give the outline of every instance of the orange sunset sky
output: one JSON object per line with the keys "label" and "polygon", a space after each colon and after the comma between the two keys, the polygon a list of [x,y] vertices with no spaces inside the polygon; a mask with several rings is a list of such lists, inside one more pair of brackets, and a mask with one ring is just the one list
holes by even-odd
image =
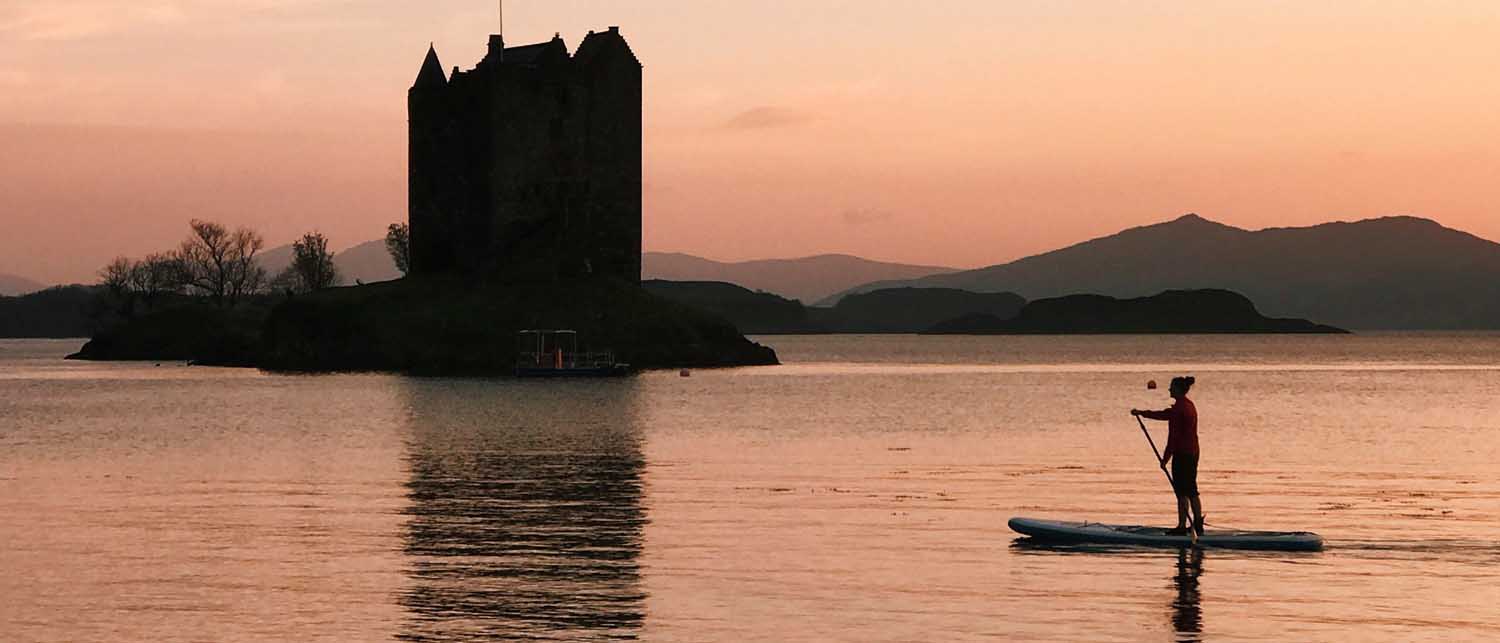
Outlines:
{"label": "orange sunset sky", "polygon": [[[511,0],[506,6],[506,40],[514,46],[562,35],[573,48],[587,31],[619,24],[646,67],[646,248],[732,260],[842,252],[879,259],[967,267],[991,264],[1188,212],[1251,229],[1398,214],[1422,215],[1494,240],[1500,233],[1500,4],[1491,0],[1426,2],[942,0]],[[497,22],[495,2],[448,0],[0,0],[0,270],[47,282],[88,281],[109,258],[175,246],[193,216],[252,226],[276,246],[316,228],[340,248],[380,237],[387,223],[405,219],[405,96],[431,40],[448,68],[475,64]]]}

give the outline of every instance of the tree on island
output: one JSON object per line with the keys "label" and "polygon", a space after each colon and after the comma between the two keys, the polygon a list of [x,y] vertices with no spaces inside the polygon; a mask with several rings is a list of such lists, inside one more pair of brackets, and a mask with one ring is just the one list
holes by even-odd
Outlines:
{"label": "tree on island", "polygon": [[293,244],[293,262],[276,280],[276,286],[298,293],[310,293],[339,285],[341,278],[334,262],[334,255],[329,251],[327,238],[320,233],[314,232],[305,235]]}
{"label": "tree on island", "polygon": [[148,309],[154,309],[158,300],[164,295],[181,293],[186,285],[187,277],[182,263],[173,253],[153,253],[135,265],[131,279],[132,288],[145,302]]}
{"label": "tree on island", "polygon": [[109,300],[100,303],[108,307],[112,301],[117,313],[122,317],[128,318],[133,316],[136,294],[134,290],[134,275],[139,270],[138,263],[126,257],[121,256],[113,260],[100,271],[101,283]]}
{"label": "tree on island", "polygon": [[207,296],[219,307],[234,307],[245,297],[260,292],[266,284],[266,271],[254,258],[264,248],[264,240],[258,233],[242,227],[231,232],[221,224],[194,219],[190,224],[193,233],[182,244],[176,255],[182,264],[189,285]]}
{"label": "tree on island", "polygon": [[409,223],[396,223],[389,226],[385,241],[386,247],[399,271],[404,275],[409,274],[410,264],[410,236]]}
{"label": "tree on island", "polygon": [[120,315],[127,318],[133,317],[137,301],[144,302],[148,310],[154,309],[161,296],[172,293],[181,293],[187,283],[182,263],[173,253],[155,253],[138,262],[125,257],[118,257],[100,271],[101,283],[107,295],[113,299]]}

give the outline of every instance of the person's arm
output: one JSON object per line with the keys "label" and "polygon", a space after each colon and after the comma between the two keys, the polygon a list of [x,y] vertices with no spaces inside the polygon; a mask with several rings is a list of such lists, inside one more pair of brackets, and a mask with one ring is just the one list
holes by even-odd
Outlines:
{"label": "person's arm", "polygon": [[[1133,414],[1144,418],[1160,421],[1170,421],[1175,417],[1178,411],[1178,406],[1176,403],[1170,408],[1160,411],[1132,410]],[[1169,432],[1168,440],[1161,455],[1160,462],[1161,467],[1165,468],[1175,452],[1174,434]]]}
{"label": "person's arm", "polygon": [[1134,413],[1141,417],[1158,421],[1166,421],[1171,419],[1174,415],[1173,411],[1175,407],[1160,411],[1139,410]]}

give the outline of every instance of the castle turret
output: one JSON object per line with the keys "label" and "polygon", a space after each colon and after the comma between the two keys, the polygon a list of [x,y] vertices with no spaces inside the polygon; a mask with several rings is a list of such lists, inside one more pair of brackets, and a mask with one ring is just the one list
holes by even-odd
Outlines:
{"label": "castle turret", "polygon": [[409,128],[408,155],[408,185],[411,265],[428,270],[445,268],[452,265],[452,253],[448,239],[450,226],[448,221],[452,207],[451,188],[442,177],[445,172],[451,172],[451,140],[443,126],[451,119],[450,101],[448,96],[449,82],[434,47],[430,45],[420,71],[408,95]]}
{"label": "castle turret", "polygon": [[427,89],[445,87],[448,81],[445,75],[434,46],[430,45],[427,55],[412,89]]}

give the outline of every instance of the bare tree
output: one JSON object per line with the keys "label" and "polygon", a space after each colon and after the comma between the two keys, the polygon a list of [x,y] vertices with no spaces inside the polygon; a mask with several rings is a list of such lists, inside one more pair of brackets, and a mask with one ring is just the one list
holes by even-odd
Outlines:
{"label": "bare tree", "polygon": [[230,237],[231,255],[235,259],[230,263],[231,268],[228,289],[229,305],[234,306],[245,297],[263,292],[268,282],[268,276],[265,268],[254,258],[264,247],[264,239],[258,234],[246,228],[239,228]]}
{"label": "bare tree", "polygon": [[264,246],[263,237],[244,227],[231,232],[221,224],[193,219],[191,224],[192,235],[182,243],[177,255],[186,276],[187,284],[205,294],[219,306],[235,306],[242,298],[259,292],[266,284],[266,272],[255,260],[255,256]]}
{"label": "bare tree", "polygon": [[321,233],[309,233],[293,244],[294,259],[282,277],[278,277],[277,281],[297,292],[312,292],[336,286],[340,283],[340,278],[332,253],[328,251],[327,240]]}
{"label": "bare tree", "polygon": [[132,289],[143,298],[148,308],[154,308],[157,301],[162,295],[170,293],[181,293],[187,280],[182,262],[170,253],[159,253],[150,255],[139,263],[135,264],[131,279]]}
{"label": "bare tree", "polygon": [[140,265],[127,257],[117,257],[100,270],[101,284],[106,289],[107,297],[102,298],[101,305],[114,306],[119,315],[127,319],[133,316],[137,292],[135,288],[135,280]]}
{"label": "bare tree", "polygon": [[397,223],[389,226],[385,241],[386,247],[396,265],[397,269],[404,275],[409,274],[410,270],[410,232],[408,223]]}
{"label": "bare tree", "polygon": [[124,296],[132,292],[134,274],[137,268],[137,264],[124,256],[115,258],[100,271],[101,284],[114,296]]}

